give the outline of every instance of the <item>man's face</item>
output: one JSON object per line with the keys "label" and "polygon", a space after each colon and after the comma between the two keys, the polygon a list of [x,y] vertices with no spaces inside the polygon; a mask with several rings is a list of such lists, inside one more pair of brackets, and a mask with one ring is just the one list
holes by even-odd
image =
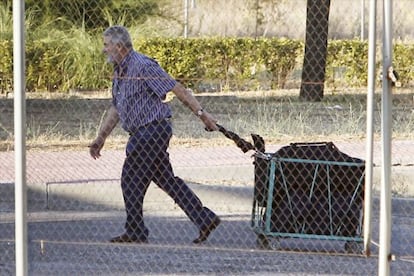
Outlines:
{"label": "man's face", "polygon": [[111,42],[111,38],[108,36],[104,36],[103,39],[103,43],[104,45],[103,52],[106,56],[107,54],[107,60],[110,64],[111,63],[115,64],[120,62],[119,57],[120,59],[120,47],[117,45]]}

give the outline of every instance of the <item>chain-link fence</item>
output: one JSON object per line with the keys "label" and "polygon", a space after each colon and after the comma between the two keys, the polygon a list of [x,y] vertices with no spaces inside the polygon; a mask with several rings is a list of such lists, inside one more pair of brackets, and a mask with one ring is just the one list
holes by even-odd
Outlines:
{"label": "chain-link fence", "polygon": [[[374,275],[378,273],[381,164],[381,77],[379,73],[374,105],[374,169],[370,252],[364,252],[366,151],[368,42],[361,39],[367,31],[368,9],[366,1],[331,1],[199,0],[177,1],[26,1],[26,106],[28,269],[30,275],[207,275],[291,275]],[[400,76],[393,89],[392,137],[392,218],[391,275],[410,275],[414,269],[414,215],[413,152],[413,34],[410,13],[414,5],[411,1],[394,2],[396,44],[394,67]],[[11,0],[1,3],[0,107],[0,275],[16,275],[13,117]],[[329,14],[329,26],[325,30],[321,18]],[[308,47],[309,40],[320,47]],[[128,28],[111,27],[120,24]],[[306,49],[314,56],[306,56]]]}

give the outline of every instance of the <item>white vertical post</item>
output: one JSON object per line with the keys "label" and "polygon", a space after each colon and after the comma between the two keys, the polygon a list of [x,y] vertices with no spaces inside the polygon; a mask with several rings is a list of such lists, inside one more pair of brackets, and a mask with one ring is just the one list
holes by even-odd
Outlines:
{"label": "white vertical post", "polygon": [[368,80],[367,103],[367,129],[366,152],[366,167],[365,178],[364,201],[364,227],[363,231],[364,243],[364,251],[367,256],[370,256],[370,246],[372,227],[371,228],[372,218],[372,196],[373,174],[373,165],[374,123],[374,99],[375,91],[376,69],[375,65],[376,63],[376,38],[377,4],[377,0],[371,0],[369,9],[370,13],[369,19],[368,62]]}
{"label": "white vertical post", "polygon": [[383,0],[383,34],[383,73],[382,112],[382,166],[381,185],[380,208],[380,224],[379,241],[380,245],[379,254],[379,276],[386,276],[390,275],[390,270],[391,254],[390,250],[391,242],[391,226],[392,222],[391,213],[391,162],[392,116],[391,96],[392,88],[392,84],[389,78],[389,71],[392,66],[392,0]]}
{"label": "white vertical post", "polygon": [[25,17],[24,0],[13,0],[13,62],[14,66],[13,70],[14,78],[14,125],[15,147],[15,242],[16,276],[24,276],[28,274],[27,237],[27,202],[26,179],[26,163],[25,132],[26,126],[25,109],[25,53],[24,30],[24,19]]}
{"label": "white vertical post", "polygon": [[360,37],[361,41],[364,41],[365,39],[365,0],[361,0],[361,16]]}
{"label": "white vertical post", "polygon": [[188,37],[188,20],[189,4],[189,0],[184,0],[184,26],[183,37],[186,38]]}

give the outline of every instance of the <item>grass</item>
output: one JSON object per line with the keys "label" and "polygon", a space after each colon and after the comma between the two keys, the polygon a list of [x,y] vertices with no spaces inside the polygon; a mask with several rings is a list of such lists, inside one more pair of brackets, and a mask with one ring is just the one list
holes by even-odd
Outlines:
{"label": "grass", "polygon": [[[365,139],[366,125],[366,93],[357,90],[340,93],[327,91],[322,102],[312,103],[298,101],[298,90],[285,90],[283,91],[266,91],[197,95],[204,108],[212,113],[222,125],[249,140],[251,132],[261,135],[267,143],[287,143],[295,141],[326,141],[361,140]],[[106,110],[110,104],[110,100],[104,97],[84,98],[79,96],[66,97],[61,98],[43,99],[36,98],[27,100],[27,147],[31,150],[76,150],[86,147],[95,136]],[[230,140],[226,139],[219,133],[205,132],[202,123],[185,107],[175,98],[171,103],[174,113],[174,136],[171,144],[185,146],[207,146],[232,144]],[[414,131],[413,92],[400,90],[393,94],[393,135],[398,139],[412,139]],[[13,150],[13,99],[0,99],[0,151]],[[127,135],[118,126],[105,144],[107,148],[123,149]],[[376,107],[375,114],[375,125],[376,137],[380,134],[380,93],[375,96]]]}

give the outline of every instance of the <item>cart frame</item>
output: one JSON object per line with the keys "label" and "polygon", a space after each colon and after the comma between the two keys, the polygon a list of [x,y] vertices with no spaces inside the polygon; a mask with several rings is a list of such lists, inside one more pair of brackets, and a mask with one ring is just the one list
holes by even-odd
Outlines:
{"label": "cart frame", "polygon": [[[252,212],[251,225],[254,231],[258,236],[259,242],[263,244],[263,240],[270,237],[277,238],[294,238],[311,239],[330,240],[345,241],[351,243],[363,243],[362,235],[363,215],[363,203],[361,203],[361,208],[359,222],[357,227],[356,236],[350,236],[338,235],[334,232],[339,226],[334,224],[332,214],[332,196],[331,191],[332,181],[329,175],[329,170],[331,166],[336,165],[340,166],[359,167],[365,166],[365,163],[318,160],[289,158],[275,157],[270,154],[265,154],[261,153],[255,155],[255,159],[259,158],[267,160],[270,164],[268,179],[267,187],[268,193],[262,196],[267,197],[265,206],[261,206],[255,196],[254,197]],[[320,169],[324,167],[327,172],[327,178],[326,182],[328,186],[329,224],[329,234],[312,234],[300,232],[301,227],[300,222],[295,221],[295,232],[291,233],[272,231],[271,227],[272,209],[275,186],[276,173],[280,173],[282,180],[281,184],[288,198],[289,211],[293,214],[292,200],[289,194],[289,189],[285,174],[282,165],[283,162],[304,163],[310,163],[316,165],[310,189],[309,200],[312,196],[316,185],[316,177]],[[348,214],[356,198],[358,189],[363,187],[365,172],[364,170],[354,191],[345,214]],[[350,248],[346,243],[345,249]]]}

